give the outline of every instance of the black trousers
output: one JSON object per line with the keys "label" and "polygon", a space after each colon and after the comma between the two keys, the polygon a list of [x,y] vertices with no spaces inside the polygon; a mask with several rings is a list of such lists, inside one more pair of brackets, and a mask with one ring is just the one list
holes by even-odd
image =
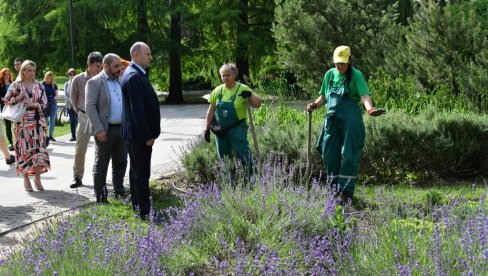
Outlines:
{"label": "black trousers", "polygon": [[12,132],[12,121],[4,119],[4,122],[6,134],[8,141],[10,145],[13,145]]}
{"label": "black trousers", "polygon": [[130,188],[132,204],[134,209],[139,208],[141,218],[145,219],[149,213],[151,208],[149,184],[150,172],[151,164],[152,146],[148,146],[143,142],[127,142],[127,146],[130,159],[130,165],[129,176]]}
{"label": "black trousers", "polygon": [[115,195],[125,195],[125,189],[123,183],[127,165],[127,150],[125,142],[122,138],[121,133],[122,129],[120,125],[109,125],[106,133],[107,141],[101,142],[95,139],[96,146],[95,151],[95,161],[93,169],[94,187],[96,197],[107,196],[106,179],[109,162],[112,161],[112,181]]}

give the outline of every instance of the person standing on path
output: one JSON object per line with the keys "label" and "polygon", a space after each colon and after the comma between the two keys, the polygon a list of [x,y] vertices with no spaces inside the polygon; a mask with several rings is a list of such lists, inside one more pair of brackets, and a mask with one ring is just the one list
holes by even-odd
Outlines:
{"label": "person standing on path", "polygon": [[27,60],[22,63],[21,70],[21,81],[16,81],[10,86],[5,99],[6,103],[14,105],[23,102],[26,107],[26,110],[21,121],[15,123],[14,127],[15,143],[16,165],[16,170],[18,174],[23,175],[24,181],[24,187],[27,192],[33,191],[29,177],[29,175],[35,175],[34,183],[37,190],[44,190],[41,181],[40,175],[50,169],[50,161],[46,143],[47,125],[44,117],[42,113],[42,109],[47,103],[47,98],[43,90],[43,86],[35,80],[36,70],[36,65],[33,61]]}
{"label": "person standing on path", "polygon": [[70,68],[67,73],[69,79],[64,85],[64,94],[65,106],[69,117],[70,125],[71,137],[68,141],[76,141],[76,129],[77,123],[78,121],[76,112],[74,110],[71,102],[70,91],[72,80],[76,74],[76,70],[74,68]]}
{"label": "person standing on path", "polygon": [[[45,93],[48,100],[48,106],[49,112],[44,114],[46,116],[45,118],[49,127],[48,136],[48,140],[54,142],[56,141],[53,136],[54,129],[56,122],[57,109],[58,87],[54,79],[54,74],[52,71],[48,71],[45,75],[42,84],[44,88]],[[49,141],[47,144],[49,145]]]}
{"label": "person standing on path", "polygon": [[85,157],[89,140],[91,136],[87,128],[87,123],[88,119],[85,110],[85,88],[87,81],[100,72],[102,68],[103,55],[99,52],[93,52],[88,55],[87,62],[87,68],[86,72],[81,73],[75,76],[72,81],[70,91],[71,101],[73,108],[77,114],[78,118],[78,126],[76,136],[75,154],[73,168],[73,181],[69,188],[76,188],[81,186],[84,174],[85,162]]}
{"label": "person standing on path", "polygon": [[[11,72],[10,72],[8,68],[3,68],[0,72],[0,109],[3,109],[4,105],[5,105],[3,101],[4,98],[7,92],[9,87],[13,81]],[[14,145],[13,141],[12,130],[12,123],[10,120],[4,119],[5,127],[7,138],[9,142],[8,150],[13,151],[14,149],[13,145]]]}
{"label": "person standing on path", "polygon": [[125,198],[125,189],[123,184],[127,163],[127,150],[126,145],[122,137],[122,93],[119,76],[121,69],[121,61],[119,56],[115,54],[109,53],[104,56],[103,61],[103,71],[89,80],[86,85],[86,93],[85,97],[86,107],[86,114],[88,118],[88,124],[91,134],[95,136],[95,162],[93,167],[94,189],[97,203],[108,203],[107,197],[108,193],[106,185],[106,178],[109,162],[112,161],[112,180],[115,197]]}
{"label": "person standing on path", "polygon": [[134,210],[139,209],[141,219],[146,220],[151,208],[150,197],[149,182],[151,163],[152,148],[155,140],[160,134],[160,112],[158,100],[155,92],[150,82],[146,73],[152,59],[151,51],[148,45],[142,42],[135,42],[130,49],[130,53],[132,61],[126,70],[122,79],[123,109],[123,118],[122,123],[123,137],[127,142],[128,151],[130,158],[130,164],[129,177],[132,205]]}
{"label": "person standing on path", "polygon": [[18,75],[17,76],[15,80],[16,81],[20,81],[21,79],[21,67],[24,60],[20,58],[15,58],[14,63],[14,67],[16,70]]}
{"label": "person standing on path", "polygon": [[130,62],[126,60],[121,58],[121,71],[119,77],[122,78],[125,72],[125,71],[129,65],[130,63]]}
{"label": "person standing on path", "polygon": [[333,61],[336,67],[327,71],[324,77],[320,91],[320,96],[313,102],[307,105],[306,110],[310,112],[327,103],[327,110],[323,127],[316,146],[322,157],[331,187],[340,197],[342,204],[352,200],[358,175],[359,162],[365,140],[365,129],[361,111],[358,101],[362,102],[370,116],[379,116],[386,112],[382,109],[374,109],[368,86],[362,73],[351,65],[351,55],[349,46],[338,46],[333,53]]}
{"label": "person standing on path", "polygon": [[[3,125],[1,119],[0,121],[0,150],[3,154],[4,155],[6,164],[9,165],[15,163],[15,156],[11,155],[9,151],[5,142],[4,135]],[[2,101],[3,103],[3,100]]]}

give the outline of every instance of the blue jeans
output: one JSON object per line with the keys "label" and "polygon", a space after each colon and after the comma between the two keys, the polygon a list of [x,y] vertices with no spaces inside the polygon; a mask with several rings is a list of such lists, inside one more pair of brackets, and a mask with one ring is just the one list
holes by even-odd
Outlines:
{"label": "blue jeans", "polygon": [[71,109],[67,109],[70,123],[70,126],[72,138],[76,138],[76,128],[78,121],[78,116],[74,110],[73,108],[69,108]]}
{"label": "blue jeans", "polygon": [[55,102],[50,102],[50,106],[51,112],[50,116],[45,118],[48,125],[49,125],[48,136],[48,137],[52,137],[54,130],[55,125],[56,123],[57,107],[57,103]]}

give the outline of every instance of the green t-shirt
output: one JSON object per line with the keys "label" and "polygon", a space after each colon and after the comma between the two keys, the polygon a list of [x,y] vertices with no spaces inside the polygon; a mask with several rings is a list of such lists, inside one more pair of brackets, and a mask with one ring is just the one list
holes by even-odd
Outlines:
{"label": "green t-shirt", "polygon": [[[367,94],[370,95],[370,91],[363,75],[360,71],[353,67],[352,70],[351,79],[349,83],[349,90],[350,92],[348,97],[354,101],[359,102],[361,97],[362,96]],[[329,89],[330,80],[332,80],[334,85],[340,85],[346,76],[346,74],[340,74],[336,68],[332,68],[327,71],[325,75],[323,80],[321,89],[319,94],[322,95],[327,96]]]}
{"label": "green t-shirt", "polygon": [[[236,85],[230,90],[226,88],[224,84],[218,86],[212,91],[208,100],[210,104],[216,105],[219,99],[218,95],[222,88],[222,101],[227,102],[231,102],[231,97],[237,93],[238,94],[234,102],[234,106],[239,120],[247,118],[246,101],[243,97],[239,96],[243,91],[253,91],[246,85],[236,82]],[[239,86],[239,91],[236,91]],[[240,88],[239,85],[240,84]]]}

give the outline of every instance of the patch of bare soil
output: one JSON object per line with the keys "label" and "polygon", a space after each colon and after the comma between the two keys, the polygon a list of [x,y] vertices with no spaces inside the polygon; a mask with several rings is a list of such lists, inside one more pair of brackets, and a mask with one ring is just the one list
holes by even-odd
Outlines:
{"label": "patch of bare soil", "polygon": [[176,193],[193,194],[198,190],[199,186],[194,184],[187,181],[184,175],[184,171],[175,171],[170,173],[169,173],[158,178],[156,182],[152,186],[153,189],[156,189],[170,191],[170,190]]}

